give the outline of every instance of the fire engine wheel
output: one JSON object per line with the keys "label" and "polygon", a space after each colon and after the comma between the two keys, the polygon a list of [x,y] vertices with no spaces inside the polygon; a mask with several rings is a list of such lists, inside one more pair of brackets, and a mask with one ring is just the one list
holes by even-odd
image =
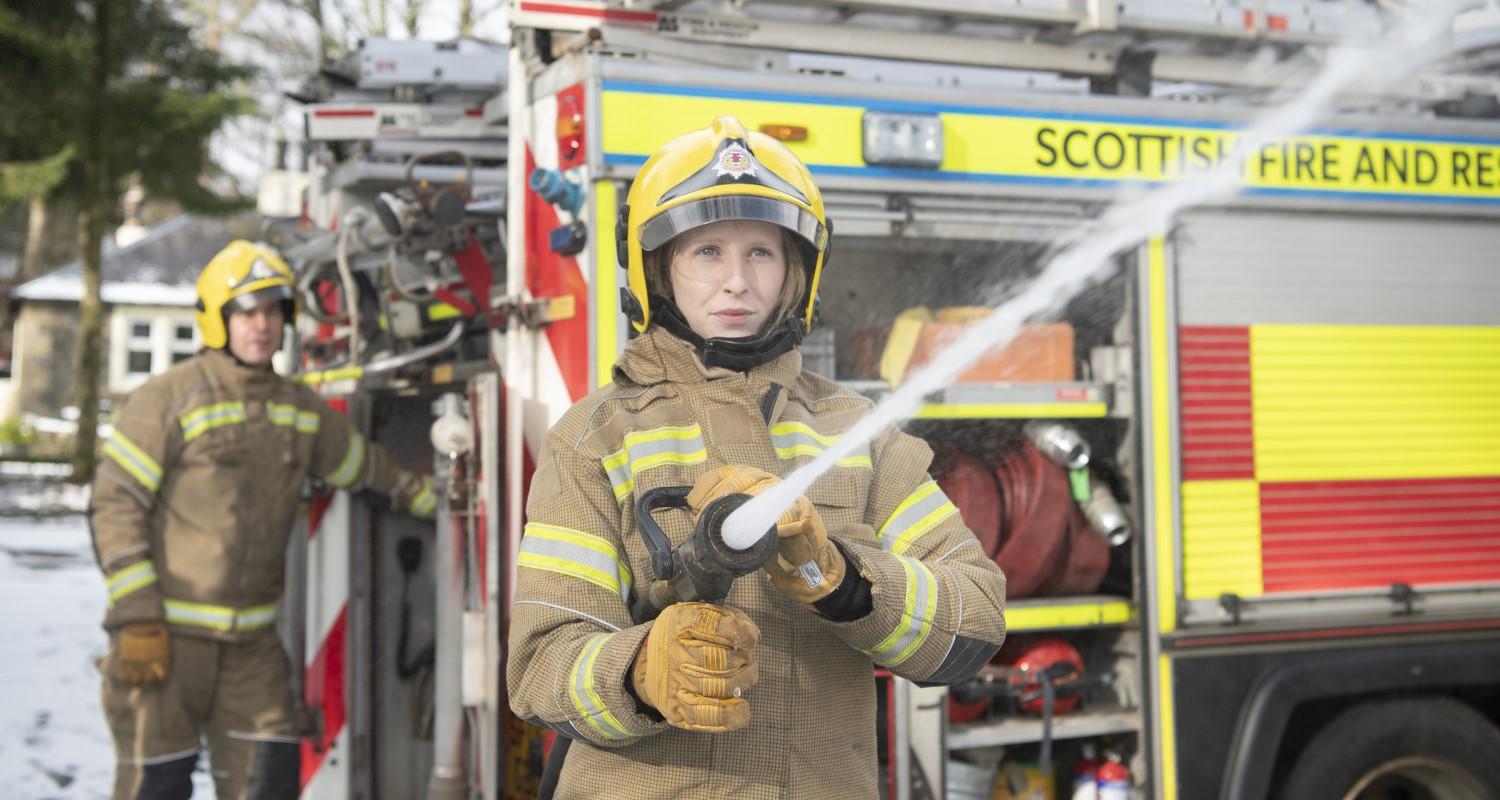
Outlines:
{"label": "fire engine wheel", "polygon": [[1347,800],[1482,800],[1500,797],[1500,732],[1490,721],[1470,707],[1447,698],[1432,697],[1361,704],[1338,715],[1306,746],[1289,776],[1281,795],[1289,800],[1321,800],[1332,797]]}

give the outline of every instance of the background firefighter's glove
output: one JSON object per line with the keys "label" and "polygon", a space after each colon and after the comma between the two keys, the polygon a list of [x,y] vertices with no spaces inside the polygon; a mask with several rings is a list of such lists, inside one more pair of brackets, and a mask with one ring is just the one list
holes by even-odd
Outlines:
{"label": "background firefighter's glove", "polygon": [[635,660],[631,678],[637,697],[656,708],[670,725],[687,730],[716,733],[742,729],[749,723],[750,707],[743,695],[758,681],[758,670],[752,654],[760,636],[758,628],[745,612],[732,606],[695,602],[671,604],[657,617]]}
{"label": "background firefighter's glove", "polygon": [[432,477],[415,473],[407,473],[398,488],[398,495],[408,513],[417,518],[425,520],[433,520],[439,503],[435,492]]}
{"label": "background firefighter's glove", "polygon": [[164,624],[157,622],[125,624],[115,635],[115,666],[116,678],[124,684],[134,686],[148,686],[162,683],[168,678],[170,662],[169,634]]}
{"label": "background firefighter's glove", "polygon": [[[777,521],[778,548],[776,557],[768,561],[764,567],[774,585],[788,598],[809,605],[831,594],[841,584],[847,567],[843,555],[828,538],[825,526],[813,505],[805,496],[799,496]],[[777,477],[759,469],[745,466],[725,466],[699,477],[687,499],[695,516],[717,498],[734,493],[756,495],[779,482]]]}

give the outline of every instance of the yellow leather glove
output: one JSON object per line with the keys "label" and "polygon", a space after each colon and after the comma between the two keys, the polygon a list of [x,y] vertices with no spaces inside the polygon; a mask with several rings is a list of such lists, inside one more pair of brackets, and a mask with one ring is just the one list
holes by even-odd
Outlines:
{"label": "yellow leather glove", "polygon": [[632,685],[640,699],[656,708],[670,725],[687,730],[714,733],[739,730],[749,724],[750,708],[744,696],[758,680],[758,670],[752,655],[760,637],[759,629],[743,610],[731,606],[687,601],[668,606],[656,619],[639,652],[632,671]]}
{"label": "yellow leather glove", "polygon": [[137,686],[148,686],[163,683],[168,678],[170,663],[169,634],[164,624],[155,622],[125,624],[115,635],[115,667],[117,679],[126,685]]}
{"label": "yellow leather glove", "polygon": [[[762,567],[778,590],[790,599],[810,605],[831,594],[842,582],[847,566],[843,555],[828,538],[826,528],[814,506],[805,496],[799,496],[777,521],[778,546],[776,555]],[[753,467],[728,465],[700,476],[686,500],[695,517],[713,501],[728,494],[739,493],[756,495],[780,481],[776,476]]]}
{"label": "yellow leather glove", "polygon": [[427,474],[407,473],[398,484],[396,491],[409,513],[419,519],[431,519],[438,514],[438,494],[432,483],[432,477]]}

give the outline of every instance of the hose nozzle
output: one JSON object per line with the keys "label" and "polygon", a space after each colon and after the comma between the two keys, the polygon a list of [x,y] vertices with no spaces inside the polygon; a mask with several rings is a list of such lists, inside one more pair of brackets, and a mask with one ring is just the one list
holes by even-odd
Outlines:
{"label": "hose nozzle", "polygon": [[686,496],[692,487],[661,487],[642,494],[636,503],[635,514],[642,538],[651,557],[655,580],[643,586],[632,604],[632,614],[637,622],[652,619],[670,604],[686,601],[722,602],[727,596],[735,578],[757,570],[775,554],[777,542],[775,528],[771,526],[755,544],[744,550],[736,550],[724,540],[722,530],[725,520],[751,497],[745,494],[729,494],[715,500],[700,512],[692,534],[674,549],[653,515],[654,511],[665,508],[687,508]]}

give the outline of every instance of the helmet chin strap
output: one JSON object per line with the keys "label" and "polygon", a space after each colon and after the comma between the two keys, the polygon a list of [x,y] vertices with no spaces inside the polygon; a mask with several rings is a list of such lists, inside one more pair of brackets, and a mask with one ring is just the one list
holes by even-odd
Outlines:
{"label": "helmet chin strap", "polygon": [[271,360],[259,365],[251,364],[242,360],[232,349],[226,341],[226,345],[220,350],[229,356],[237,365],[246,369],[255,370],[270,370],[273,368]]}
{"label": "helmet chin strap", "polygon": [[655,295],[651,295],[652,320],[674,335],[692,345],[698,353],[704,365],[711,368],[720,367],[742,372],[775,359],[801,343],[803,336],[803,327],[796,315],[789,315],[785,320],[753,336],[732,338],[728,337],[704,338],[692,330],[674,301]]}

